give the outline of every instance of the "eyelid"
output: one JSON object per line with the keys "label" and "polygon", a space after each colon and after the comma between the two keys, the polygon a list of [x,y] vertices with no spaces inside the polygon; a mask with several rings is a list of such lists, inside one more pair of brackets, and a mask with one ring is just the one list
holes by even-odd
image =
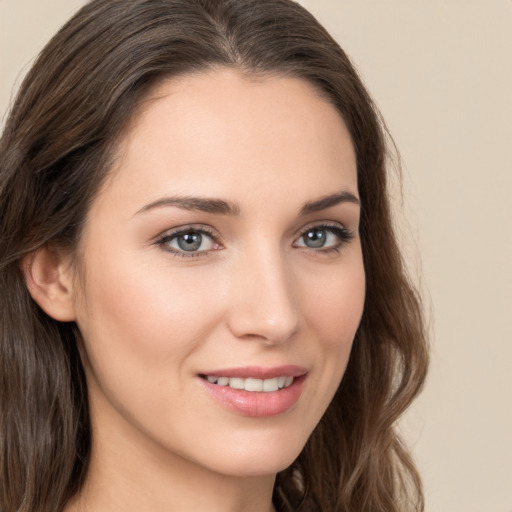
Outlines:
{"label": "eyelid", "polygon": [[166,244],[170,241],[181,235],[192,232],[201,234],[211,238],[214,243],[223,247],[222,238],[218,232],[209,226],[203,225],[188,224],[173,228],[165,231],[156,237],[154,244],[160,247],[167,252],[176,257],[191,258],[205,256],[212,250],[220,250],[220,248],[214,249],[194,251],[187,251],[179,250]]}
{"label": "eyelid", "polygon": [[294,245],[309,231],[316,229],[329,231],[334,234],[339,238],[339,242],[333,246],[322,247],[318,248],[311,248],[304,245],[296,245],[296,247],[304,248],[314,252],[326,253],[333,250],[337,251],[352,240],[355,236],[354,232],[339,222],[327,221],[317,221],[307,225],[300,230],[294,241]]}
{"label": "eyelid", "polygon": [[352,230],[346,227],[343,223],[336,221],[327,221],[322,220],[309,223],[299,229],[296,233],[295,237],[298,238],[304,235],[308,231],[313,229],[340,230],[347,233],[353,234]]}
{"label": "eyelid", "polygon": [[[188,224],[166,230],[156,237],[154,244],[160,247],[167,252],[176,257],[187,258],[206,257],[210,252],[224,248],[221,235],[215,229],[210,226],[202,224]],[[293,246],[297,248],[305,249],[312,252],[319,253],[328,253],[331,251],[339,251],[339,249],[351,241],[354,236],[354,232],[344,226],[342,223],[334,221],[317,221],[306,225],[297,232],[294,239]],[[183,234],[189,233],[193,232],[208,236],[215,244],[221,246],[214,249],[210,249],[194,251],[186,251],[177,249],[170,246],[168,242]],[[325,230],[334,234],[339,239],[338,243],[326,247],[312,248],[305,245],[296,245],[298,241],[309,231],[314,229]]]}

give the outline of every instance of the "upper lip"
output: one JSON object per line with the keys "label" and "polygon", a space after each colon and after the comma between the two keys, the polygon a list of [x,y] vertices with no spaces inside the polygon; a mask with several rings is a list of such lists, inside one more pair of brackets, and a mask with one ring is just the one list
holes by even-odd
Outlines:
{"label": "upper lip", "polygon": [[214,370],[209,370],[204,372],[200,372],[200,375],[207,376],[227,377],[250,378],[262,379],[263,380],[284,376],[299,377],[306,374],[308,370],[304,367],[295,365],[280,365],[282,366],[268,367],[249,366],[243,367],[229,368],[225,368]]}

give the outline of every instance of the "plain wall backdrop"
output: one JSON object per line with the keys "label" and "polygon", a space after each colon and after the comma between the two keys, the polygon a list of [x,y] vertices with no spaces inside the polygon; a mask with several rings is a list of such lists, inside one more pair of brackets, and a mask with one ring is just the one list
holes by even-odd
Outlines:
{"label": "plain wall backdrop", "polygon": [[[432,366],[425,391],[403,420],[402,427],[411,444],[425,482],[428,512],[512,512],[512,92],[512,0],[305,0],[300,1],[330,30],[351,57],[382,112],[403,158],[404,201],[401,209],[404,246],[414,275],[420,275],[432,326]],[[65,20],[85,2],[81,0],[0,0],[0,116],[4,117],[12,95],[36,54]]]}

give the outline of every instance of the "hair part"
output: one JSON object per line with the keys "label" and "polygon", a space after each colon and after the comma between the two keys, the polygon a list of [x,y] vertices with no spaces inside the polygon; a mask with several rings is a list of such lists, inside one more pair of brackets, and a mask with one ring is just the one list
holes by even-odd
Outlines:
{"label": "hair part", "polygon": [[0,140],[0,288],[2,292],[0,318],[0,509],[5,512],[61,510],[69,499],[80,490],[87,472],[91,442],[86,382],[78,348],[80,334],[75,323],[59,323],[44,313],[30,297],[20,265],[23,257],[51,243],[75,250],[91,203],[108,176],[122,135],[153,88],[164,80],[217,67],[232,67],[250,76],[287,75],[306,80],[337,108],[349,131],[355,148],[362,213],[360,230],[367,284],[365,308],[344,378],[332,402],[298,459],[277,477],[274,497],[283,509],[296,511],[377,512],[423,511],[421,481],[410,457],[393,426],[420,390],[425,379],[428,357],[419,297],[408,281],[394,233],[387,189],[386,160],[386,130],[376,108],[345,53],[311,14],[291,0],[94,0],[81,9],[46,46],[22,84]]}

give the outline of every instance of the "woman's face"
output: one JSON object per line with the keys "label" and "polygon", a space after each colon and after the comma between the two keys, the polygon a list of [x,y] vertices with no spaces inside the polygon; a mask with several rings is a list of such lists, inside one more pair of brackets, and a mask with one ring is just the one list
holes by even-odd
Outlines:
{"label": "woman's face", "polygon": [[338,112],[302,80],[282,77],[248,78],[228,69],[190,75],[162,84],[134,120],[122,142],[111,176],[92,204],[80,246],[84,274],[77,281],[75,311],[83,339],[82,353],[88,382],[95,443],[107,442],[113,452],[181,463],[227,475],[243,476],[272,474],[286,467],[296,458],[327,407],[342,378],[363,309],[365,279],[358,228],[359,212],[355,157],[349,134]]}

